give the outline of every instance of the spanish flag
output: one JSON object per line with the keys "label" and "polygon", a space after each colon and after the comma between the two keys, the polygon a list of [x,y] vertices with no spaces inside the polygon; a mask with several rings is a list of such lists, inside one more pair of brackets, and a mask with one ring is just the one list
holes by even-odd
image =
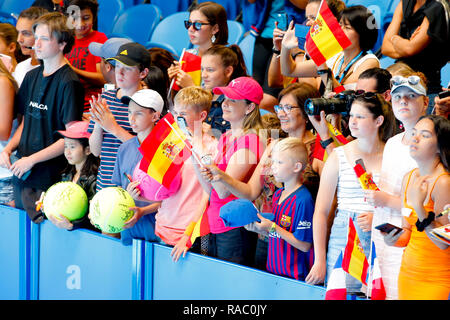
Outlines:
{"label": "spanish flag", "polygon": [[[201,84],[201,57],[194,54],[188,52],[184,50],[180,61],[181,66],[181,70],[182,70],[189,74],[193,80],[196,86],[200,86]],[[175,81],[173,85],[173,90],[177,91],[180,90],[179,86],[178,86]]]}
{"label": "spanish flag", "polygon": [[347,243],[345,248],[344,253],[342,264],[342,269],[358,280],[367,286],[367,276],[369,264],[365,255],[358,236],[352,220],[353,219],[349,218],[349,223]]}
{"label": "spanish flag", "polygon": [[[348,143],[348,141],[339,130],[338,130],[329,123],[327,123],[328,128],[331,138],[333,139],[336,146],[340,146],[344,145]],[[318,136],[317,134],[312,157],[325,162],[328,156],[328,154],[324,148],[320,145],[320,141],[321,139],[319,135]]]}
{"label": "spanish flag", "polygon": [[206,235],[210,233],[209,223],[206,211],[205,207],[205,211],[197,222],[191,222],[186,229],[185,234],[190,235],[187,245],[190,248],[198,237],[201,237]]}
{"label": "spanish flag", "polygon": [[173,180],[179,172],[184,163],[191,155],[191,151],[192,147],[175,121],[171,113],[169,113],[161,119],[153,129],[146,139],[142,143],[139,149],[143,157],[140,163],[140,168],[164,187],[169,188]]}
{"label": "spanish flag", "polygon": [[359,164],[354,165],[354,170],[357,176],[361,186],[363,189],[372,190],[379,190],[379,189],[373,180],[367,173],[363,167]]}
{"label": "spanish flag", "polygon": [[319,12],[314,23],[306,37],[306,41],[305,48],[311,58],[318,67],[329,59],[349,46],[351,42],[342,30],[337,20],[329,8],[326,1],[322,0]]}

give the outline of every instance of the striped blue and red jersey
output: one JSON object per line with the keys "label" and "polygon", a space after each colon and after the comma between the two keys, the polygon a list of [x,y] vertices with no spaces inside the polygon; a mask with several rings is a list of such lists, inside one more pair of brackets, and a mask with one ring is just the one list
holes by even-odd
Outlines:
{"label": "striped blue and red jersey", "polygon": [[[293,234],[298,240],[311,243],[313,242],[312,229],[312,221],[314,210],[314,202],[310,193],[306,187],[302,185],[279,204],[279,201],[284,188],[278,189],[273,196],[273,200],[272,211],[274,215],[274,222],[282,228]],[[310,256],[310,252],[303,252],[291,245],[280,237],[277,232],[274,234],[269,234],[268,247],[267,270],[272,273],[293,278],[299,280],[304,280],[308,273],[310,265],[309,260]]]}
{"label": "striped blue and red jersey", "polygon": [[[115,186],[111,181],[117,156],[118,149],[123,142],[109,132],[103,131],[103,139],[100,156],[100,165],[97,177],[97,192],[103,188]],[[128,120],[128,105],[122,103],[120,99],[117,98],[117,89],[107,91],[102,94],[102,98],[104,98],[110,110],[114,116],[118,124],[123,128],[132,134],[134,134]],[[88,131],[92,132],[95,124],[91,119],[89,126]]]}

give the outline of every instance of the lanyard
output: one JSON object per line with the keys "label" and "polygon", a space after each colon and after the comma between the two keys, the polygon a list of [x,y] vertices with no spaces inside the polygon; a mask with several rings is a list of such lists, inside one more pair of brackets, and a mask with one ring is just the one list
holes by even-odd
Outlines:
{"label": "lanyard", "polygon": [[[357,56],[352,59],[350,63],[346,66],[345,70],[342,72],[340,77],[338,81],[341,85],[341,83],[344,77],[348,71],[351,66],[359,59],[363,52],[361,51]],[[338,68],[340,71],[343,64],[344,60],[344,56],[343,56]],[[337,77],[336,78],[337,80]]]}

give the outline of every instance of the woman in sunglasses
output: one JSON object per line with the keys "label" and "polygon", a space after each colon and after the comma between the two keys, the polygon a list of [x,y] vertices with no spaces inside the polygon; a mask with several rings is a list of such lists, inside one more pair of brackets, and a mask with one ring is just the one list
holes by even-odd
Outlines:
{"label": "woman in sunglasses", "polygon": [[412,129],[412,136],[409,151],[411,157],[417,162],[418,168],[412,170],[404,177],[402,185],[402,196],[403,230],[397,234],[394,230],[387,234],[383,233],[386,243],[400,247],[406,247],[402,258],[398,282],[398,299],[403,300],[447,300],[450,293],[450,254],[449,245],[442,242],[430,232],[435,228],[449,224],[448,215],[437,216],[450,201],[450,175],[449,171],[450,151],[448,142],[450,138],[450,121],[442,117],[434,115],[429,115],[421,118]]}
{"label": "woman in sunglasses", "polygon": [[[209,1],[205,2],[199,3],[193,7],[190,11],[189,19],[184,22],[191,42],[194,48],[186,50],[189,52],[202,57],[206,50],[207,50],[214,44],[227,44],[228,36],[227,13],[222,5]],[[178,61],[174,61],[174,64],[168,68],[168,74],[171,81],[176,76],[176,84],[180,87],[186,87],[194,85],[194,83],[190,75],[182,70]]]}
{"label": "woman in sunglasses", "polygon": [[[399,72],[405,76],[397,75],[391,79],[391,95],[392,107],[395,117],[402,125],[405,131],[396,135],[387,141],[384,151],[379,184],[380,191],[366,191],[366,199],[368,203],[375,206],[375,212],[373,220],[373,228],[386,222],[401,227],[402,221],[401,185],[405,174],[417,166],[416,161],[410,156],[409,147],[412,140],[412,133],[419,118],[425,114],[428,102],[427,92],[423,74],[407,71]],[[376,248],[378,258],[380,262],[380,268],[386,292],[386,299],[398,299],[398,276],[403,252],[403,248],[386,246],[383,236],[379,230],[373,229],[372,235]]]}
{"label": "woman in sunglasses", "polygon": [[373,14],[364,6],[357,5],[345,8],[342,12],[340,19],[340,24],[343,31],[352,43],[351,45],[330,59],[321,66],[317,67],[313,60],[301,62],[296,62],[292,57],[290,53],[291,50],[298,47],[298,40],[295,34],[295,26],[291,23],[282,40],[282,47],[280,56],[281,70],[283,75],[293,77],[316,77],[320,76],[324,85],[333,89],[342,86],[346,89],[355,89],[358,78],[361,73],[370,68],[379,67],[379,62],[376,56],[368,52],[375,45],[378,35],[378,29],[369,22],[375,21]]}
{"label": "woman in sunglasses", "polygon": [[[382,158],[385,142],[393,135],[395,122],[391,107],[380,94],[368,92],[357,96],[351,105],[349,124],[351,134],[356,139],[343,146],[335,148],[327,160],[322,171],[313,220],[313,231],[315,255],[315,261],[309,274],[306,278],[306,282],[312,284],[324,283],[325,276],[330,274],[335,265],[339,255],[346,245],[349,220],[351,218],[358,234],[364,252],[369,259],[373,208],[365,199],[364,191],[359,182],[354,169],[357,160],[362,159],[367,172],[373,173],[373,180],[377,185],[381,166]],[[361,282],[348,275],[346,279],[346,285],[349,293],[358,293],[361,289]],[[330,237],[327,245],[328,216],[333,207],[335,192],[337,199],[337,208],[332,225]]]}

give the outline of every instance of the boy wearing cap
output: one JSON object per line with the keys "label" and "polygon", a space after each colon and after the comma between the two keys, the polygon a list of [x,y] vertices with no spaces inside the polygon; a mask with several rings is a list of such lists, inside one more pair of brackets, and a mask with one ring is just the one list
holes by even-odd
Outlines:
{"label": "boy wearing cap", "polygon": [[65,5],[68,9],[71,6],[76,6],[80,9],[75,11],[69,16],[74,19],[75,29],[75,42],[70,52],[65,55],[71,67],[79,76],[85,90],[84,104],[84,108],[83,112],[86,119],[89,119],[89,110],[90,106],[89,101],[92,95],[96,95],[100,93],[105,81],[100,70],[100,58],[90,53],[88,47],[91,42],[104,43],[107,39],[106,34],[93,29],[97,18],[98,4],[96,0],[71,0]]}
{"label": "boy wearing cap", "polygon": [[142,88],[141,81],[147,76],[149,67],[151,63],[150,55],[146,48],[140,44],[131,42],[122,45],[119,49],[116,56],[106,60],[115,62],[115,72],[117,89],[107,91],[97,98],[93,96],[91,102],[91,116],[89,130],[92,134],[90,138],[90,147],[94,155],[100,156],[101,160],[98,177],[97,190],[98,191],[105,187],[114,186],[111,180],[118,148],[124,142],[134,137],[128,118],[128,105],[122,102],[121,98],[125,96],[131,97],[133,94]]}
{"label": "boy wearing cap", "polygon": [[[136,185],[136,183],[131,184],[131,177],[135,168],[142,159],[142,155],[138,149],[143,141],[145,140],[152,130],[155,124],[159,119],[164,106],[163,98],[156,91],[149,89],[142,89],[133,94],[131,97],[125,96],[121,99],[124,104],[128,105],[128,119],[131,127],[136,136],[128,140],[121,145],[118,150],[111,182],[116,185],[120,186],[130,192],[134,198],[137,198],[137,194],[133,193],[129,185]],[[126,230],[121,233],[122,242],[126,245],[130,245],[132,238],[141,236],[148,241],[155,241],[156,239],[154,232],[155,218],[153,213],[156,212],[159,206],[159,202],[150,204],[146,201],[138,200],[136,202],[136,207],[131,208],[136,214],[125,225]]]}
{"label": "boy wearing cap", "polygon": [[[70,121],[81,120],[84,91],[75,72],[70,69],[64,58],[64,54],[70,50],[74,40],[72,31],[67,26],[65,16],[59,13],[49,13],[40,17],[33,26],[33,30],[35,37],[35,51],[37,59],[43,60],[43,64],[27,73],[17,95],[16,106],[19,113],[23,115],[23,120],[2,153],[0,163],[10,169],[14,175],[13,179],[16,207],[25,209],[33,222],[40,223],[43,219],[42,215],[35,210],[35,202],[40,196],[42,192],[59,180],[60,174],[66,163],[63,156],[64,140],[56,135],[54,131],[63,129]],[[20,159],[11,165],[9,157],[16,150]],[[31,169],[31,173],[24,181],[20,178]]]}
{"label": "boy wearing cap", "polygon": [[116,85],[115,74],[115,60],[106,61],[108,60],[105,60],[116,56],[120,47],[124,44],[132,42],[125,38],[111,38],[103,43],[91,42],[88,48],[92,55],[100,57],[100,71],[102,74],[104,79],[107,84],[112,84]]}

